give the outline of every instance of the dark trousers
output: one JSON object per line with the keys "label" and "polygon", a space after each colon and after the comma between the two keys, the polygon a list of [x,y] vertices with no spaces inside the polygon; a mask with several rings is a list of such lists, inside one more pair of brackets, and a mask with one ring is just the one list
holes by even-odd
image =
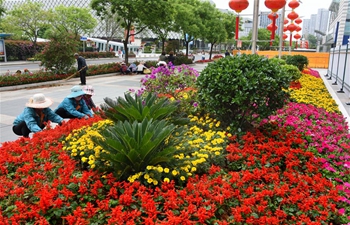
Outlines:
{"label": "dark trousers", "polygon": [[86,83],[86,70],[82,70],[81,72],[80,70],[80,76],[81,84],[85,85]]}
{"label": "dark trousers", "polygon": [[63,108],[58,108],[55,112],[56,114],[63,118],[78,118],[74,116],[69,113]]}
{"label": "dark trousers", "polygon": [[[25,137],[29,137],[29,135],[31,132],[24,121],[19,124],[15,126],[13,126],[13,132],[17,135]],[[43,123],[40,127],[42,130],[45,126]]]}

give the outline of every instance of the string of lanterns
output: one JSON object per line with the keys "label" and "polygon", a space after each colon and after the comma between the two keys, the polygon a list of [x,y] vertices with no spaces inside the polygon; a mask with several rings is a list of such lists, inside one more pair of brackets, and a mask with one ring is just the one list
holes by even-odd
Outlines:
{"label": "string of lanterns", "polygon": [[[265,6],[273,11],[267,16],[273,22],[267,26],[267,30],[271,31],[270,42],[270,47],[275,38],[275,34],[278,27],[276,25],[276,19],[278,18],[277,11],[282,8],[286,6],[286,0],[265,0]],[[290,46],[292,46],[292,40],[293,36],[292,35],[294,31],[298,32],[301,30],[300,26],[296,25],[301,23],[302,21],[299,16],[294,10],[299,6],[299,2],[296,0],[292,0],[287,4],[292,10],[287,16],[290,20],[290,25],[286,25],[289,23],[288,19],[284,18],[284,25],[283,32],[290,31]],[[237,41],[239,38],[238,34],[239,32],[239,13],[246,9],[249,5],[248,0],[229,0],[229,7],[237,13],[236,19],[235,38]],[[293,37],[298,41],[301,37],[297,32]],[[284,40],[288,38],[287,34],[283,33],[283,38]]]}

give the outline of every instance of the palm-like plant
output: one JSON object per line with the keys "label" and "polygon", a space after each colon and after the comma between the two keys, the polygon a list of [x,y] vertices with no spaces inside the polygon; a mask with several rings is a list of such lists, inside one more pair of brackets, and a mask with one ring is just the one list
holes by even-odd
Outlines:
{"label": "palm-like plant", "polygon": [[174,101],[172,102],[166,98],[159,98],[155,93],[149,93],[146,97],[138,96],[136,93],[133,98],[130,93],[125,93],[124,96],[126,98],[118,97],[116,101],[110,98],[104,98],[105,103],[101,107],[107,117],[115,122],[120,121],[128,121],[132,122],[136,120],[136,121],[141,122],[146,118],[156,120],[169,119],[172,123],[177,124],[183,124],[188,122],[188,119],[185,119],[184,116],[179,114],[175,115],[173,114],[178,107],[179,103]]}
{"label": "palm-like plant", "polygon": [[164,165],[174,160],[173,155],[176,150],[174,146],[166,144],[166,140],[169,138],[176,128],[176,126],[164,120],[156,120],[145,118],[140,122],[136,121],[130,122],[127,120],[123,122],[119,121],[113,126],[109,127],[102,132],[103,139],[94,139],[104,150],[100,155],[101,159],[107,160],[109,162],[109,166],[103,165],[98,166],[100,169],[108,172],[113,172],[118,179],[125,179],[130,175],[139,172],[144,171],[148,165]]}

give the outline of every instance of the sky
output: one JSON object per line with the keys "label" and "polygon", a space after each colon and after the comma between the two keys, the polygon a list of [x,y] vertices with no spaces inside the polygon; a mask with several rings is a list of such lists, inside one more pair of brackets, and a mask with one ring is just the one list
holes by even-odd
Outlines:
{"label": "sky", "polygon": [[[299,14],[299,17],[306,19],[310,19],[310,15],[313,14],[317,14],[318,9],[323,8],[328,9],[332,1],[333,0],[299,0],[302,2],[295,10],[295,12]],[[248,0],[249,4],[248,8],[244,10],[240,13],[244,16],[249,17],[250,14],[253,14],[254,6],[254,0]],[[230,9],[228,5],[229,0],[211,0],[216,4],[217,8],[226,9]],[[262,0],[259,0],[260,4],[259,7],[259,11],[270,11],[270,9],[266,8],[264,2],[266,1]],[[288,10],[292,10],[288,6],[289,1],[291,0],[287,0],[286,9],[286,15],[288,14]]]}

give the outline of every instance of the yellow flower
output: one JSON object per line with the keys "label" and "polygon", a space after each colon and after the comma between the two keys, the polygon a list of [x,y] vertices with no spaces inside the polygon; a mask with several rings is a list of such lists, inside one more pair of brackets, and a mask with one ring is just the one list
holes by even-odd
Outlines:
{"label": "yellow flower", "polygon": [[173,170],[172,173],[173,176],[175,176],[179,173],[175,170]]}
{"label": "yellow flower", "polygon": [[169,183],[170,181],[170,179],[168,178],[164,178],[164,182],[165,182]]}
{"label": "yellow flower", "polygon": [[187,179],[183,176],[181,176],[180,179],[181,180],[183,181]]}
{"label": "yellow flower", "polygon": [[169,168],[164,168],[164,172],[167,173],[171,172],[170,171]]}

